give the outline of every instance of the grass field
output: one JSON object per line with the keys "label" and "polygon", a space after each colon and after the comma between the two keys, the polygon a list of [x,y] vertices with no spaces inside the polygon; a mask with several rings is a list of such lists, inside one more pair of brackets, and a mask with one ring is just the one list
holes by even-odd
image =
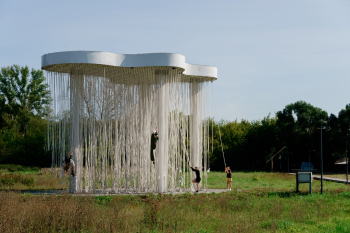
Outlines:
{"label": "grass field", "polygon": [[[68,188],[68,175],[65,173],[65,179],[56,178],[51,172],[51,168],[44,168],[40,169],[38,168],[24,167],[16,165],[0,165],[0,190],[8,191],[33,190],[59,190]],[[252,192],[253,191],[276,191],[291,192],[295,190],[295,176],[283,173],[250,172],[233,172],[232,188],[235,190],[240,190]],[[208,189],[226,189],[226,177],[224,172],[210,172],[208,175]],[[327,182],[324,186],[324,190],[336,190],[340,188],[348,190],[346,185],[336,184],[338,183]],[[314,180],[312,184],[313,192],[320,192],[320,180]],[[308,184],[300,184],[300,190],[304,192],[308,191]],[[20,177],[27,179],[21,182],[7,182],[4,180],[21,180],[17,178]],[[333,177],[343,178],[344,174],[334,174],[326,176]]]}
{"label": "grass field", "polygon": [[[179,195],[139,195],[135,196],[125,195],[86,197],[67,195],[53,196],[38,196],[7,191],[0,192],[0,232],[350,232],[350,190],[348,185],[329,182],[324,182],[324,194],[320,194],[320,181],[313,181],[313,195],[308,195],[308,184],[300,184],[301,193],[295,193],[295,176],[282,173],[248,172],[235,172],[233,176],[232,186],[234,191],[217,194],[195,194],[187,193]],[[20,174],[25,177],[33,177],[35,184],[29,188],[42,187],[54,187],[57,180],[49,174],[38,175],[39,169],[30,171],[15,171],[10,174]],[[226,188],[225,174],[221,172],[210,172],[208,179],[209,188]],[[13,186],[1,187],[5,190],[17,189]],[[27,187],[21,183],[20,187]],[[3,173],[10,173],[3,170]]]}

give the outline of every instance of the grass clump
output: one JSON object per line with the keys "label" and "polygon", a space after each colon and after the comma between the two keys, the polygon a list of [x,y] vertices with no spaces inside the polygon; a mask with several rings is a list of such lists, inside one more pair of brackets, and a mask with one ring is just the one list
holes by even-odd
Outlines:
{"label": "grass clump", "polygon": [[259,175],[260,174],[255,174],[253,177],[254,182],[255,181],[259,181],[261,179]]}
{"label": "grass clump", "polygon": [[33,187],[35,186],[35,182],[33,178],[31,177],[25,177],[24,175],[16,174],[7,173],[9,174],[4,173],[6,174],[0,174],[0,186],[13,186],[16,184],[21,184],[29,187]]}

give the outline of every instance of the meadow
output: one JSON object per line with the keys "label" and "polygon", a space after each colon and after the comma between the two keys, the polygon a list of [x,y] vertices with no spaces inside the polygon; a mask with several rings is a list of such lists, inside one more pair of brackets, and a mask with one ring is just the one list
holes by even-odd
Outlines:
{"label": "meadow", "polygon": [[[299,193],[295,193],[295,176],[282,173],[248,172],[233,172],[232,190],[221,194],[209,193],[201,193],[197,194],[187,193],[179,195],[163,194],[133,195],[84,196],[64,195],[40,195],[22,194],[15,190],[43,188],[52,188],[61,185],[49,172],[44,174],[42,170],[30,168],[26,171],[10,171],[0,167],[2,175],[11,174],[34,179],[34,184],[16,183],[12,185],[1,185],[0,200],[0,232],[203,232],[350,232],[350,190],[348,185],[330,182],[324,182],[324,193],[320,195],[320,181],[313,180],[313,195],[308,195],[308,184],[301,184]],[[225,173],[221,172],[210,172],[208,179],[209,188],[218,188],[222,189],[226,187]]]}

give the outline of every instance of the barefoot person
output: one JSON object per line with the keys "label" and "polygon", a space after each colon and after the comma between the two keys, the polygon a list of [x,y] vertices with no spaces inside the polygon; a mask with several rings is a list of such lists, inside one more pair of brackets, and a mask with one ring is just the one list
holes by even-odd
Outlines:
{"label": "barefoot person", "polygon": [[199,190],[199,184],[201,180],[200,176],[200,172],[198,168],[199,167],[192,168],[190,165],[190,167],[192,170],[193,171],[196,173],[196,178],[192,180],[192,182],[197,184],[197,190],[196,192],[200,191]]}
{"label": "barefoot person", "polygon": [[226,174],[227,172],[227,190],[231,190],[232,182],[232,176],[231,172],[230,167],[226,167],[225,172]]}

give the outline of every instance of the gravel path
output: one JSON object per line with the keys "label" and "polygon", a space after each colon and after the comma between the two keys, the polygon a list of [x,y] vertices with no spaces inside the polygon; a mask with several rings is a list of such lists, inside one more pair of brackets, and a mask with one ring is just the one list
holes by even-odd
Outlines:
{"label": "gravel path", "polygon": [[[49,190],[45,191],[33,190],[29,190],[27,191],[21,191],[22,194],[26,193],[30,194],[39,195],[69,195],[68,190]],[[70,195],[78,196],[95,196],[114,195],[145,195],[149,193],[120,193],[114,194],[116,193],[103,192],[99,192],[101,193],[97,193],[91,194],[93,193],[86,193],[72,194]],[[197,194],[205,193],[220,193],[228,191],[229,190],[223,189],[209,189],[205,190],[201,190]],[[187,193],[185,192],[168,192],[163,194],[171,194],[175,195]],[[159,194],[155,192],[152,194],[156,195]],[[197,193],[193,192],[189,192],[196,195]],[[242,190],[238,190],[236,191],[240,191]]]}

